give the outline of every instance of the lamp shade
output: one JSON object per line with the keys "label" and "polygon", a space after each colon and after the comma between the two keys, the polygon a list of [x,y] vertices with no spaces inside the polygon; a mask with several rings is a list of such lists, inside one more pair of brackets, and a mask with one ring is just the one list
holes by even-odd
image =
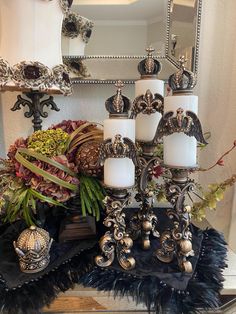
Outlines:
{"label": "lamp shade", "polygon": [[70,82],[66,68],[62,63],[61,40],[61,34],[63,17],[67,1],[57,0],[50,1],[42,0],[22,0],[18,1],[12,0],[1,0],[0,13],[0,64],[0,85],[6,89],[10,89],[29,88],[35,90],[47,90],[52,89],[59,90],[64,93],[68,93]]}

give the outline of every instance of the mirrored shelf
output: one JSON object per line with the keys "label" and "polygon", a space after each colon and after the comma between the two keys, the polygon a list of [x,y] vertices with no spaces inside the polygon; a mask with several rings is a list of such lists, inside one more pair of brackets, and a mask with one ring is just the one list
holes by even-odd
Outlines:
{"label": "mirrored shelf", "polygon": [[[121,80],[126,84],[134,84],[134,82],[140,78],[140,76],[137,67],[140,60],[145,58],[145,56],[136,56],[135,58],[128,56],[101,56],[101,59],[94,56],[64,56],[64,62],[73,62],[77,67],[77,73],[79,72],[83,74],[86,72],[88,76],[87,77],[83,75],[80,76],[74,73],[71,76],[73,84],[114,84],[117,80]],[[175,71],[175,66],[171,62],[166,59],[162,57],[157,57],[160,61],[162,65],[162,70],[157,78],[165,80]]]}

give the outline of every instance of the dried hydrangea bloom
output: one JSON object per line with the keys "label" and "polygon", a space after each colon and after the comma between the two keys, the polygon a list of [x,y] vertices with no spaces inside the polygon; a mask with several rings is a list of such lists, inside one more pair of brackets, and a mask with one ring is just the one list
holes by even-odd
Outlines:
{"label": "dried hydrangea bloom", "polygon": [[[75,195],[75,192],[68,189],[45,179],[41,176],[35,174],[29,170],[22,166],[20,166],[18,170],[17,175],[24,181],[26,185],[32,188],[43,195],[50,197],[60,202],[64,202],[68,200]],[[39,168],[59,178],[66,182],[73,184],[79,185],[79,181],[78,179],[55,167],[39,160],[32,161],[32,163]],[[68,159],[64,155],[52,157],[52,159],[76,172],[76,168],[73,164],[69,163]]]}
{"label": "dried hydrangea bloom", "polygon": [[48,130],[44,131],[40,130],[35,132],[28,138],[27,145],[28,149],[32,149],[34,151],[42,154],[50,158],[50,157],[57,156],[64,154],[65,149],[66,147],[66,143],[68,139],[69,135],[60,128],[56,129]]}
{"label": "dried hydrangea bloom", "polygon": [[78,120],[63,120],[62,122],[55,125],[53,125],[48,129],[53,129],[55,130],[59,128],[60,128],[65,132],[69,134],[71,134],[73,132],[82,125],[86,123],[88,121]]}
{"label": "dried hydrangea bloom", "polygon": [[26,148],[27,146],[27,140],[21,137],[22,138],[18,138],[14,143],[15,144],[10,145],[7,156],[8,156],[9,159],[14,163],[16,162],[15,157],[16,153],[19,148]]}

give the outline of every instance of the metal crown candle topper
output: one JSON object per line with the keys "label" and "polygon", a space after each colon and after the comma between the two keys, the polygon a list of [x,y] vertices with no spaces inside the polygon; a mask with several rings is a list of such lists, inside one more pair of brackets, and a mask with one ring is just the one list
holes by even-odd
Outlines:
{"label": "metal crown candle topper", "polygon": [[[128,224],[125,218],[124,208],[129,204],[130,196],[125,178],[122,182],[124,186],[120,184],[108,187],[108,195],[105,201],[107,216],[104,221],[105,226],[110,229],[100,240],[102,255],[96,257],[97,266],[106,267],[111,265],[116,257],[121,267],[127,270],[135,267],[135,260],[132,256],[133,241],[140,237],[143,250],[150,250],[150,235],[160,238],[159,242],[160,246],[155,251],[156,258],[165,263],[169,263],[175,259],[177,260],[180,270],[186,272],[192,272],[192,265],[188,258],[194,255],[192,244],[192,236],[189,226],[191,218],[191,208],[186,202],[186,195],[194,191],[194,181],[189,178],[189,174],[196,169],[195,159],[188,161],[188,154],[193,153],[185,149],[186,159],[186,165],[178,165],[178,161],[172,164],[165,162],[169,144],[165,139],[174,135],[180,135],[178,150],[181,150],[181,144],[191,148],[191,144],[197,146],[197,141],[206,144],[202,131],[201,123],[197,116],[197,97],[190,95],[196,82],[194,74],[184,68],[184,61],[181,57],[179,71],[170,77],[169,83],[173,90],[173,96],[164,97],[164,114],[156,126],[155,135],[151,142],[155,147],[164,137],[164,161],[154,155],[154,149],[146,151],[145,143],[138,141],[144,149],[140,154],[132,139],[127,136],[122,128],[122,118],[132,122],[134,120],[128,118],[127,110],[129,110],[128,99],[121,94],[121,83],[116,84],[117,94],[107,100],[106,107],[110,113],[110,124],[114,118],[115,131],[110,138],[106,137],[100,149],[100,163],[104,164],[111,159],[115,161],[128,158],[133,161],[136,168],[136,178],[137,194],[136,198],[140,203],[140,208],[138,212],[131,215]],[[162,185],[170,207],[166,212],[170,222],[170,228],[161,233],[158,229],[158,220],[152,209],[153,205],[153,187],[149,185],[158,166],[165,174]],[[135,117],[142,112],[152,115],[158,110],[161,114],[163,110],[163,97],[157,93],[154,97],[148,89],[144,94],[135,99],[131,113],[131,118]],[[146,62],[146,70],[150,72],[151,66],[150,55],[153,51],[149,49],[147,60],[140,63],[139,68]],[[116,177],[121,169],[118,162],[110,176]],[[168,110],[176,100],[174,92],[181,93],[172,110]],[[104,168],[104,178],[109,170]],[[134,172],[131,167],[126,174]],[[184,101],[180,107],[178,100]],[[195,140],[188,144],[188,139]],[[121,123],[116,124],[119,118]],[[123,134],[118,133],[120,128]]]}

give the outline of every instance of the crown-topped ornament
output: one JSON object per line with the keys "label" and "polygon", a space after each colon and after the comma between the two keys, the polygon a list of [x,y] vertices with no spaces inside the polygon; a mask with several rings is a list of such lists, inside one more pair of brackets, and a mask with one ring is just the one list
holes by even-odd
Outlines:
{"label": "crown-topped ornament", "polygon": [[196,79],[196,75],[192,72],[188,70],[185,68],[185,64],[188,60],[184,57],[186,56],[181,56],[179,60],[180,68],[176,73],[172,74],[169,78],[168,83],[170,87],[173,91],[173,94],[180,93],[192,93],[192,90],[195,86],[197,82]]}
{"label": "crown-topped ornament", "polygon": [[41,271],[47,267],[49,263],[50,259],[49,253],[53,239],[50,239],[49,233],[43,229],[35,226],[31,226],[30,228],[24,230],[13,244],[16,252],[19,258],[20,266],[21,271],[25,273],[36,273]]}
{"label": "crown-topped ornament", "polygon": [[106,109],[109,113],[110,118],[128,117],[128,114],[131,107],[131,101],[127,97],[122,95],[122,89],[124,86],[124,85],[121,80],[117,81],[115,85],[117,88],[117,93],[111,97],[106,100],[105,105]]}
{"label": "crown-topped ornament", "polygon": [[161,64],[158,60],[154,58],[153,54],[155,50],[155,49],[150,46],[146,49],[147,53],[147,57],[141,61],[138,65],[138,70],[141,76],[141,78],[146,78],[157,77],[158,74],[161,70]]}
{"label": "crown-topped ornament", "polygon": [[154,143],[157,143],[159,139],[160,139],[164,136],[170,135],[174,133],[183,133],[191,137],[195,137],[198,142],[206,145],[207,143],[203,135],[201,123],[197,116],[194,112],[188,110],[185,112],[183,108],[177,108],[176,112],[170,111],[166,112],[162,117],[158,125],[156,132]]}

